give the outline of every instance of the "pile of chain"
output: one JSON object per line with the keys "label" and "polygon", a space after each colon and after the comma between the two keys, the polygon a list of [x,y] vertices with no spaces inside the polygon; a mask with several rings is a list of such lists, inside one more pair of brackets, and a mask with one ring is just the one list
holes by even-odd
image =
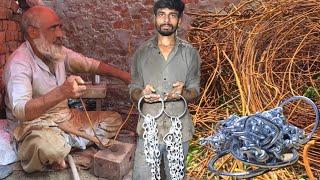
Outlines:
{"label": "pile of chain", "polygon": [[167,154],[167,158],[169,163],[170,174],[173,180],[176,180],[183,179],[184,175],[184,157],[182,143],[182,127],[180,119],[177,117],[172,117],[170,118],[171,122],[171,127],[168,134],[167,133],[163,139],[164,143],[165,142],[168,155]]}
{"label": "pile of chain", "polygon": [[158,137],[158,132],[157,125],[155,119],[155,118],[148,114],[144,117],[144,121],[142,125],[142,126],[144,130],[143,136],[144,142],[144,151],[146,158],[146,162],[150,164],[151,166],[152,179],[160,179],[160,155]]}
{"label": "pile of chain", "polygon": [[[209,170],[218,175],[233,176],[244,178],[248,178],[256,176],[268,171],[272,168],[278,168],[294,164],[298,159],[298,150],[299,146],[309,141],[319,125],[319,111],[316,105],[308,98],[301,96],[297,96],[288,99],[282,103],[279,107],[249,116],[240,117],[233,115],[227,119],[218,123],[216,134],[200,140],[201,145],[209,144],[215,150],[217,154],[209,163]],[[303,130],[297,127],[286,123],[283,113],[283,106],[289,102],[302,99],[311,105],[316,114],[316,122],[312,132],[307,136]],[[248,165],[252,165],[261,168],[256,170],[242,173],[233,173],[223,172],[215,169],[213,165],[217,160],[230,152],[234,158]]]}
{"label": "pile of chain", "polygon": [[144,97],[141,98],[138,103],[138,110],[140,114],[144,119],[142,126],[144,130],[143,136],[144,142],[144,151],[146,158],[146,162],[150,164],[151,166],[152,179],[160,179],[160,155],[158,137],[158,132],[156,120],[158,118],[164,113],[170,118],[171,122],[171,126],[168,133],[164,136],[163,140],[166,146],[167,153],[167,157],[169,164],[169,168],[171,179],[176,180],[182,180],[184,177],[184,159],[182,143],[182,125],[180,119],[183,115],[184,116],[187,110],[187,103],[183,96],[179,95],[181,100],[183,100],[185,104],[185,108],[182,114],[178,116],[171,115],[167,113],[164,109],[164,100],[160,98],[161,104],[162,102],[162,107],[158,115],[154,116],[148,115],[143,114],[140,108],[140,105]]}

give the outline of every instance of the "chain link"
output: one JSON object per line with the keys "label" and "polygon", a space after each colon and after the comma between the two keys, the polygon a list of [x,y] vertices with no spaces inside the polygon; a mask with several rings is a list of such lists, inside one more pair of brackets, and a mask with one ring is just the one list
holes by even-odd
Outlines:
{"label": "chain link", "polygon": [[173,180],[182,180],[184,176],[184,157],[182,143],[182,127],[180,119],[177,117],[172,117],[170,118],[171,122],[171,127],[168,134],[165,135],[163,139],[166,145],[167,154],[167,158],[169,163],[169,167],[171,178]]}
{"label": "chain link", "polygon": [[146,161],[151,167],[151,171],[152,175],[151,179],[154,180],[160,179],[160,154],[158,136],[158,132],[156,120],[159,117],[164,113],[169,117],[171,122],[171,126],[168,133],[164,136],[163,140],[166,146],[167,153],[167,157],[169,164],[169,168],[171,179],[176,180],[182,180],[184,177],[184,158],[182,142],[182,124],[180,118],[183,117],[187,110],[187,102],[181,95],[177,95],[184,101],[185,108],[182,114],[178,116],[174,116],[167,113],[164,109],[164,102],[161,98],[162,108],[158,115],[154,116],[148,115],[143,114],[140,108],[140,105],[144,97],[141,98],[138,103],[138,110],[141,116],[144,118],[142,126],[144,130],[143,136],[144,142],[144,152],[146,157]]}
{"label": "chain link", "polygon": [[160,179],[160,154],[158,138],[158,133],[157,124],[155,120],[155,118],[150,115],[146,115],[143,122],[142,126],[144,130],[143,136],[144,140],[144,151],[146,159],[146,161],[151,167],[151,171],[152,175],[151,180]]}
{"label": "chain link", "polygon": [[[218,175],[233,176],[240,178],[250,178],[261,174],[273,168],[278,168],[294,164],[298,159],[298,155],[297,150],[299,146],[306,143],[312,136],[315,132],[319,124],[319,111],[316,105],[308,98],[301,96],[297,96],[288,99],[278,107],[267,111],[257,113],[250,116],[239,117],[235,115],[230,116],[227,120],[222,121],[217,124],[217,130],[215,135],[200,139],[200,144],[203,145],[208,144],[216,151],[216,156],[211,159],[209,163],[209,170]],[[297,100],[304,100],[311,105],[316,115],[316,121],[312,132],[308,135],[301,129],[285,122],[285,118],[283,114],[283,106],[290,102]],[[227,153],[231,153],[234,158],[248,165],[251,165],[259,167],[258,171],[253,171],[241,173],[231,173],[219,171],[212,166],[216,161]]]}

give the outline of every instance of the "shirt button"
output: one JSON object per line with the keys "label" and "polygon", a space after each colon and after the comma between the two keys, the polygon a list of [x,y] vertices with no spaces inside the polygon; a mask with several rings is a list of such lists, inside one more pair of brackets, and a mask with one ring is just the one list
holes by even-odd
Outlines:
{"label": "shirt button", "polygon": [[166,80],[166,78],[163,79]]}

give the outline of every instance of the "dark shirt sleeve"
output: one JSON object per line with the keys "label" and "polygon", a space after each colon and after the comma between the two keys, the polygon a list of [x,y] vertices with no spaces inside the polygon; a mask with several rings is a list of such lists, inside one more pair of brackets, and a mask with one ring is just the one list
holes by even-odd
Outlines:
{"label": "dark shirt sleeve", "polygon": [[185,82],[186,89],[194,89],[197,91],[197,95],[201,94],[200,93],[200,79],[201,71],[200,73],[201,59],[199,53],[194,48],[191,55],[191,58],[192,56],[188,71],[186,83]]}
{"label": "dark shirt sleeve", "polygon": [[144,85],[142,75],[141,66],[141,62],[140,64],[141,59],[139,58],[141,58],[139,50],[134,54],[133,61],[133,62],[131,66],[131,82],[128,87],[129,87],[130,93],[135,89],[143,89]]}

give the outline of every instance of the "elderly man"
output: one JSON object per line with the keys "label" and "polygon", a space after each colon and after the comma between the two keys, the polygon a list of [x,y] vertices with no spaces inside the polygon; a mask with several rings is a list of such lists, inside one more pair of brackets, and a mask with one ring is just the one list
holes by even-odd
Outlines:
{"label": "elderly man", "polygon": [[[160,97],[165,100],[165,111],[174,116],[179,116],[187,107],[180,98],[182,96],[186,101],[190,101],[194,99],[199,95],[200,73],[200,58],[198,52],[190,44],[176,36],[176,31],[181,21],[182,15],[184,8],[184,3],[180,0],[159,0],[155,2],[153,9],[155,17],[154,17],[157,34],[145,43],[136,51],[131,71],[132,83],[129,85],[131,97],[135,103],[143,96],[144,97],[143,110],[144,114],[154,115],[158,114],[161,108]],[[153,127],[146,127],[143,118],[139,120],[137,130],[139,136],[134,162],[133,179],[159,179],[159,172],[150,159],[148,164],[145,157],[155,151],[147,152],[145,148],[152,141],[145,143],[149,133],[144,131],[150,130]],[[159,139],[159,146],[160,156],[164,161],[162,168],[164,167],[165,173],[167,179],[179,179],[183,178],[183,162],[179,163],[179,167],[169,166],[169,164],[173,164],[177,162],[169,162],[167,157],[169,144],[165,142],[167,135],[171,133],[172,119],[163,113],[160,117],[155,120],[158,134],[154,139]],[[181,132],[182,138],[181,142],[182,146],[179,156],[186,158],[188,150],[188,141],[193,137],[194,129],[190,115],[188,111],[184,116],[180,118],[182,126]],[[172,173],[179,171],[179,175]],[[152,144],[151,149],[155,147]]]}
{"label": "elderly man", "polygon": [[[52,9],[44,6],[34,6],[26,11],[23,15],[21,22],[22,29],[24,33],[26,41],[11,55],[5,67],[4,76],[4,80],[6,88],[6,97],[5,97],[7,117],[14,130],[14,136],[18,143],[18,153],[23,169],[27,172],[42,171],[49,168],[54,169],[60,169],[65,167],[65,158],[70,151],[71,145],[76,147],[85,148],[87,142],[63,132],[59,127],[71,127],[78,131],[81,128],[86,130],[83,124],[79,124],[78,118],[85,116],[79,112],[71,112],[67,103],[67,99],[72,98],[79,98],[84,94],[86,87],[83,80],[78,76],[71,76],[67,77],[67,72],[84,72],[112,76],[120,79],[128,83],[130,80],[130,75],[126,72],[120,70],[97,60],[85,57],[62,46],[61,39],[64,35],[59,17]],[[117,129],[121,124],[121,118],[110,120],[102,113],[97,117],[91,119],[94,121],[96,130],[103,133],[108,137],[114,136]],[[87,132],[92,133],[88,129]]]}

